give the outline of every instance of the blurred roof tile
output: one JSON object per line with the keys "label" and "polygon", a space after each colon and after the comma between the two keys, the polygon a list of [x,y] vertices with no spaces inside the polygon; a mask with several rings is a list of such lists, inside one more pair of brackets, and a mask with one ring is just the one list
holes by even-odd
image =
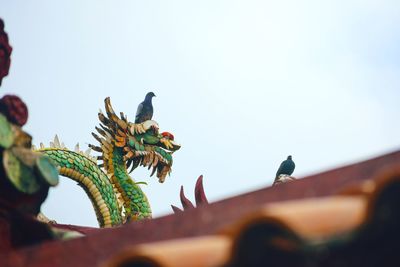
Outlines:
{"label": "blurred roof tile", "polygon": [[[382,259],[385,254],[389,259],[395,255],[381,250],[393,245],[400,232],[396,224],[400,221],[397,205],[400,201],[400,150],[377,158],[314,175],[291,182],[245,194],[181,213],[152,220],[133,223],[120,227],[109,229],[80,229],[88,236],[63,242],[51,241],[2,255],[2,266],[100,266],[108,262],[124,266],[159,266],[154,261],[149,265],[132,265],[132,261],[127,265],[115,259],[131,259],[129,255],[138,255],[143,252],[149,259],[153,254],[164,259],[160,266],[171,266],[171,262],[177,261],[181,263],[191,259],[193,264],[184,266],[214,266],[222,264],[225,253],[230,253],[230,259],[225,266],[266,266],[265,263],[278,264],[273,260],[281,260],[281,266],[301,266],[311,260],[315,266],[330,266],[337,261],[346,259],[347,263],[340,266],[360,266],[357,256],[373,257],[362,266],[372,266],[373,259]],[[324,246],[331,254],[325,255],[315,245],[325,240]],[[375,245],[376,254],[361,244]],[[170,252],[169,247],[177,247],[177,253]],[[208,257],[217,260],[207,262],[201,260]],[[383,237],[387,239],[385,245],[374,243],[381,242]],[[79,227],[64,226],[78,231]]]}

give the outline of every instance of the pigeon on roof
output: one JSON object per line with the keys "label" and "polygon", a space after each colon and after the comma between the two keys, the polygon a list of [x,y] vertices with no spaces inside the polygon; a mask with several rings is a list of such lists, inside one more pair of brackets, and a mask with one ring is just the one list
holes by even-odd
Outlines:
{"label": "pigeon on roof", "polygon": [[148,92],[145,97],[144,101],[140,103],[137,109],[135,120],[135,123],[141,123],[145,121],[150,120],[152,119],[153,113],[152,98],[156,96],[155,95],[153,92]]}
{"label": "pigeon on roof", "polygon": [[281,175],[286,175],[290,176],[294,171],[295,167],[295,164],[293,160],[291,155],[289,155],[286,160],[283,161],[280,166],[276,174],[276,179]]}

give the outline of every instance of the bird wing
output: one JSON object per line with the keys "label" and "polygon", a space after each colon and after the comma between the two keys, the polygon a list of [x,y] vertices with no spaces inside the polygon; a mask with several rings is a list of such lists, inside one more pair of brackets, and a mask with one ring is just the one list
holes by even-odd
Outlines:
{"label": "bird wing", "polygon": [[135,118],[135,123],[139,121],[138,120],[140,119],[141,114],[143,110],[144,104],[142,103],[141,102],[138,106]]}
{"label": "bird wing", "polygon": [[276,177],[278,177],[282,171],[284,164],[284,162],[282,162],[279,167],[276,174]]}

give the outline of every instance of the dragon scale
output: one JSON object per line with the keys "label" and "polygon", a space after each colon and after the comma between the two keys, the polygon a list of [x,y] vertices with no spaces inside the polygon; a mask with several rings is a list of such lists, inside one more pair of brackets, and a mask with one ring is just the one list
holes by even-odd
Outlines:
{"label": "dragon scale", "polygon": [[165,180],[166,175],[170,173],[172,164],[172,153],[181,147],[163,134],[158,134],[158,124],[151,120],[136,124],[129,122],[122,112],[120,117],[116,116],[111,106],[110,99],[106,97],[105,102],[106,115],[99,111],[100,127],[95,127],[100,136],[95,133],[91,133],[100,144],[88,146],[95,151],[100,152],[101,156],[93,157],[86,153],[80,152],[78,145],[74,151],[66,149],[59,141],[58,136],[48,149],[41,144],[41,148],[37,150],[50,158],[57,167],[60,175],[67,177],[77,182],[84,189],[92,203],[100,227],[113,227],[131,220],[137,220],[151,218],[151,209],[148,199],[140,187],[140,183],[135,182],[129,175],[127,169],[131,167],[130,172],[139,166],[153,168],[151,176],[156,173],[160,183]]}
{"label": "dragon scale", "polygon": [[118,225],[122,223],[122,218],[119,209],[117,198],[114,189],[107,176],[97,165],[94,161],[85,154],[72,151],[62,148],[53,147],[55,148],[46,148],[38,150],[49,157],[58,168],[60,175],[67,177],[77,182],[85,191],[92,203],[98,222],[101,227],[109,227]]}

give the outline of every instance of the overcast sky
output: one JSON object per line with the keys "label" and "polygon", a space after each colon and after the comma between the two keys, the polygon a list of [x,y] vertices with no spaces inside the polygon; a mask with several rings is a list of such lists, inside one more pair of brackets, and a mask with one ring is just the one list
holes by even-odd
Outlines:
{"label": "overcast sky", "polygon": [[[179,205],[179,186],[184,185],[189,198],[193,199],[194,184],[199,175],[203,174],[206,193],[211,202],[271,185],[280,162],[291,153],[296,164],[294,176],[300,177],[386,153],[400,148],[400,1],[231,1],[108,1],[92,0],[44,1],[0,0],[0,13],[14,49],[10,74],[3,81],[1,92],[19,95],[29,106],[29,121],[25,128],[34,138],[34,144],[51,141],[55,134],[71,149],[78,141],[82,147],[95,142],[90,134],[98,122],[97,113],[105,97],[110,96],[116,112],[123,111],[133,121],[137,106],[149,90],[155,92],[154,117],[162,131],[172,132],[183,148],[174,154],[173,172],[163,185],[149,177],[149,171],[140,168],[132,173],[135,180],[148,182],[144,189],[150,200],[155,217],[171,213],[170,204]],[[58,187],[52,190],[42,209],[47,216],[63,223],[98,226],[89,199],[75,182],[62,178]]]}

